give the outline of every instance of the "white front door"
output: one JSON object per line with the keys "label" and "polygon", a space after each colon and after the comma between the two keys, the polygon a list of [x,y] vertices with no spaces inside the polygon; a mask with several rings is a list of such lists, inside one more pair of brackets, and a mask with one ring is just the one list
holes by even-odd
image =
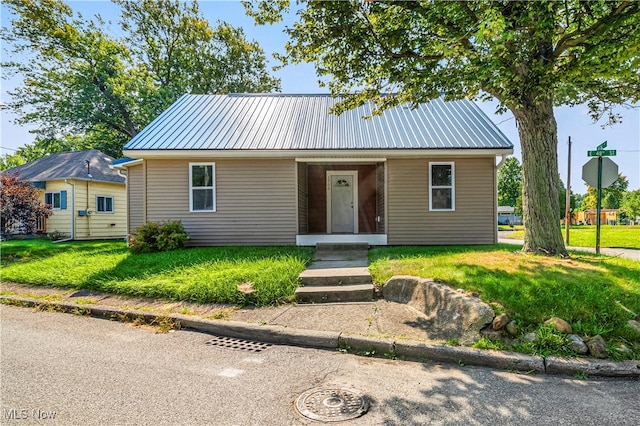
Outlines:
{"label": "white front door", "polygon": [[328,233],[358,233],[357,202],[357,186],[358,182],[357,171],[327,171],[327,227]]}

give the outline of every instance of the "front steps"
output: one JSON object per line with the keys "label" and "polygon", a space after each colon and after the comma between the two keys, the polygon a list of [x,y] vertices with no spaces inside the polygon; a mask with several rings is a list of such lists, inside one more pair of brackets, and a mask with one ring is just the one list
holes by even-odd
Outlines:
{"label": "front steps", "polygon": [[371,276],[368,270],[368,244],[357,243],[359,244],[317,244],[316,253],[310,266],[298,276],[305,286],[296,289],[296,300],[301,303],[322,303],[371,301],[374,297],[374,288]]}

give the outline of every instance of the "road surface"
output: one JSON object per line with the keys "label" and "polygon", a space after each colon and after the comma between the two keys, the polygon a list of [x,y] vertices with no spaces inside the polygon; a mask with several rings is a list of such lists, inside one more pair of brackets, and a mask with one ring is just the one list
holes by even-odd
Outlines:
{"label": "road surface", "polygon": [[578,379],[571,377],[517,374],[489,369],[369,358],[328,351],[282,346],[272,346],[258,353],[206,345],[213,336],[187,331],[157,334],[150,330],[110,321],[53,312],[37,312],[24,308],[0,305],[1,347],[1,410],[0,424],[5,425],[278,425],[323,424],[301,416],[294,408],[294,402],[303,392],[317,387],[348,388],[362,392],[371,404],[369,412],[342,425],[493,425],[640,425],[640,380]]}

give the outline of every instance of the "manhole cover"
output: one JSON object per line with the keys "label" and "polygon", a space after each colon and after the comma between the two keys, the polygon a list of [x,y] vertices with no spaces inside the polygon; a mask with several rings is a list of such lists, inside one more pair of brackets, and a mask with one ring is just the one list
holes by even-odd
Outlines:
{"label": "manhole cover", "polygon": [[272,346],[271,344],[267,343],[257,342],[240,339],[229,337],[215,337],[204,343],[210,346],[215,346],[232,349],[248,351],[249,352],[260,352]]}
{"label": "manhole cover", "polygon": [[337,422],[356,418],[366,413],[369,407],[369,403],[361,393],[355,390],[342,388],[336,389],[324,388],[310,390],[302,394],[296,401],[295,407],[300,414],[311,419],[326,422]]}

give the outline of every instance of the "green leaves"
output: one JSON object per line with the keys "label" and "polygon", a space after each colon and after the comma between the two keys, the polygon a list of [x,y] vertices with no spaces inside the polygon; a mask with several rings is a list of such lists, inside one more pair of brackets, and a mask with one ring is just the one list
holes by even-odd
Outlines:
{"label": "green leaves", "polygon": [[197,3],[183,3],[177,0],[142,1],[114,0],[122,9],[122,39],[107,32],[101,19],[87,20],[73,13],[72,9],[60,0],[8,0],[6,4],[13,14],[11,32],[3,31],[2,38],[9,44],[13,54],[31,58],[20,62],[2,64],[23,77],[23,84],[11,93],[12,99],[7,105],[19,115],[18,123],[35,123],[39,134],[48,139],[59,139],[67,135],[82,135],[86,144],[116,157],[121,156],[123,145],[180,96],[186,93],[262,92],[280,89],[279,80],[270,76],[266,68],[266,58],[258,43],[247,41],[242,30],[222,22],[212,26],[200,14]]}

